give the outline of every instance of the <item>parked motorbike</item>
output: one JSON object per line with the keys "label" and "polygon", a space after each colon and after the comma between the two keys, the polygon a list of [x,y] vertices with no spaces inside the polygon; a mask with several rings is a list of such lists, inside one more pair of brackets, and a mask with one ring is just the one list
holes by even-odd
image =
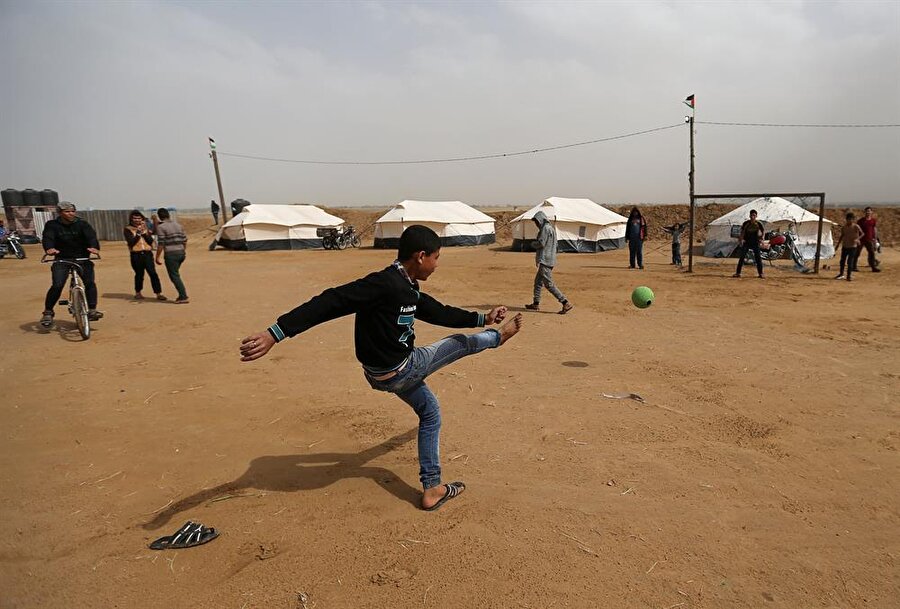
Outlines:
{"label": "parked motorbike", "polygon": [[[763,240],[760,244],[760,253],[762,260],[771,262],[781,258],[787,252],[799,270],[805,268],[805,261],[796,244],[797,236],[794,232],[793,224],[790,224],[785,231],[776,230],[766,233]],[[746,264],[755,264],[755,259],[753,251],[748,249],[743,256]]]}
{"label": "parked motorbike", "polygon": [[326,249],[336,249],[341,250],[345,249],[349,246],[357,248],[361,246],[361,240],[359,236],[356,232],[353,226],[349,225],[342,230],[336,228],[328,229],[323,236],[323,247]]}
{"label": "parked motorbike", "polygon": [[[781,231],[775,230],[766,234],[760,244],[760,254],[762,259],[766,261],[772,261],[781,258],[787,249],[787,235]],[[750,264],[755,263],[754,251],[748,249],[744,255],[745,262]]]}
{"label": "parked motorbike", "polygon": [[16,231],[12,231],[2,240],[0,240],[0,258],[2,258],[9,254],[15,255],[16,259],[24,259],[26,255],[25,251],[21,244],[21,239]]}

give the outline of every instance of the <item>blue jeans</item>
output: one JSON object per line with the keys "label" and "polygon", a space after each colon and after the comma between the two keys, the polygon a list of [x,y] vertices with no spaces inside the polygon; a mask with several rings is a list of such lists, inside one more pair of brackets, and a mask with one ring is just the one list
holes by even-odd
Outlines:
{"label": "blue jeans", "polygon": [[441,423],[440,407],[438,400],[425,383],[424,379],[441,368],[463,357],[478,353],[488,348],[497,348],[500,343],[500,332],[494,329],[488,329],[472,335],[454,334],[428,346],[415,348],[404,367],[392,378],[382,381],[374,380],[369,372],[364,373],[372,389],[396,394],[411,407],[419,418],[418,441],[418,453],[420,465],[420,480],[425,490],[441,484],[441,471],[439,455],[439,434]]}
{"label": "blue jeans", "polygon": [[628,239],[629,255],[629,264],[630,268],[635,268],[636,266],[643,269],[643,256],[642,258],[643,241],[639,239]]}

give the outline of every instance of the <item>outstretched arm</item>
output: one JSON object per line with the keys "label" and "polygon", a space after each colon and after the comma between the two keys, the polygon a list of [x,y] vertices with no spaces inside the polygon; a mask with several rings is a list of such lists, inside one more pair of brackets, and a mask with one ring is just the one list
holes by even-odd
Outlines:
{"label": "outstretched arm", "polygon": [[419,300],[415,314],[416,318],[431,324],[453,328],[467,328],[482,327],[487,324],[487,314],[469,311],[441,303],[422,291],[419,296]]}
{"label": "outstretched arm", "polygon": [[368,276],[338,287],[330,288],[289,312],[279,317],[275,324],[263,331],[255,333],[243,339],[240,347],[241,361],[251,361],[263,357],[276,343],[305,331],[317,325],[360,310],[380,298],[384,287],[383,277],[378,273],[373,273]]}

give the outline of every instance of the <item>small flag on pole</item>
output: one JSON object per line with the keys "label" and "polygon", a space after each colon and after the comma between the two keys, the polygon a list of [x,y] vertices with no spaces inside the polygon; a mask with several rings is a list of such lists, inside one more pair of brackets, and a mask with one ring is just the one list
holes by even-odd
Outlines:
{"label": "small flag on pole", "polygon": [[692,108],[692,110],[695,106],[695,96],[696,95],[692,94],[687,97],[686,98],[683,103]]}
{"label": "small flag on pole", "polygon": [[216,148],[216,143],[214,139],[210,137],[208,137],[210,149],[213,150],[217,149]]}

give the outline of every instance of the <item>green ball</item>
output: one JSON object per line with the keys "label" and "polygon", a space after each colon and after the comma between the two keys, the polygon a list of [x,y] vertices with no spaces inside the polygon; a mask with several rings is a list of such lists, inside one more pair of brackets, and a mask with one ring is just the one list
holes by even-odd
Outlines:
{"label": "green ball", "polygon": [[643,286],[639,286],[634,289],[631,296],[632,303],[637,307],[641,309],[644,309],[650,306],[654,300],[654,293],[649,287]]}

